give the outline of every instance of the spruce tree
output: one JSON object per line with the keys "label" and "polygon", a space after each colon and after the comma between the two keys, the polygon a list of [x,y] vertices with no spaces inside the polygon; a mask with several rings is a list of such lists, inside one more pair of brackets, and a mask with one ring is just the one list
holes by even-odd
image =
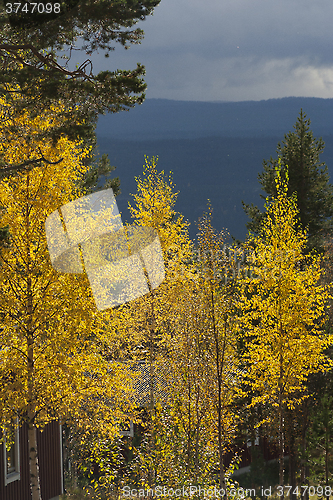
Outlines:
{"label": "spruce tree", "polygon": [[[281,143],[278,143],[276,152],[282,164],[281,177],[285,178],[287,166],[289,174],[288,197],[296,193],[299,213],[299,228],[306,231],[308,240],[307,251],[314,249],[322,252],[323,238],[332,230],[333,218],[333,187],[329,182],[329,176],[326,164],[320,161],[320,155],[324,149],[324,143],[322,139],[314,138],[313,133],[310,129],[310,121],[302,109],[294,126],[294,130],[285,135]],[[258,179],[266,196],[260,195],[264,199],[272,200],[276,195],[275,177],[278,160],[272,158],[263,161],[263,172],[259,173]],[[256,234],[260,234],[262,222],[266,215],[256,206],[243,203],[244,210],[251,220],[247,224],[247,228]]]}

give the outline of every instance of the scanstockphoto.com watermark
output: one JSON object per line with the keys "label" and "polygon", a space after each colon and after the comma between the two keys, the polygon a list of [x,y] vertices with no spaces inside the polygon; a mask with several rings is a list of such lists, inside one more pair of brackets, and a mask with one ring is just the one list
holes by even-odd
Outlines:
{"label": "scanstockphoto.com watermark", "polygon": [[136,489],[129,486],[124,486],[122,489],[122,498],[150,498],[154,497],[181,498],[179,497],[187,498],[191,497],[210,498],[219,498],[223,499],[227,496],[236,499],[243,499],[256,496],[256,489],[231,488],[227,491],[216,486],[195,486],[191,485],[189,486],[183,486],[179,488],[175,488],[164,486],[157,486],[156,488]]}
{"label": "scanstockphoto.com watermark", "polygon": [[333,492],[333,488],[329,486],[314,485],[308,486],[309,485],[296,486],[296,488],[286,485],[271,486],[267,487],[262,486],[257,488],[246,489],[241,487],[231,487],[226,491],[216,486],[183,486],[179,488],[175,488],[164,486],[157,486],[156,488],[144,489],[136,489],[129,486],[124,486],[121,491],[122,493],[122,498],[150,498],[154,497],[181,498],[189,498],[193,497],[198,498],[208,499],[212,498],[217,499],[225,499],[226,498],[234,500],[252,498],[259,496],[269,498],[273,495],[275,497],[288,497],[294,494],[301,498],[307,495],[311,498],[315,496],[320,497],[325,496],[326,498],[332,496]]}
{"label": "scanstockphoto.com watermark", "polygon": [[[243,250],[239,248],[231,248],[224,245],[220,250],[208,250],[200,251],[198,248],[194,253],[194,260],[199,265],[200,273],[206,277],[223,282],[226,284],[230,281],[241,278],[256,279],[264,280],[277,278],[282,276],[286,270],[292,263],[299,266],[299,256],[294,250],[286,251],[277,251],[274,255],[274,267],[268,267],[265,266],[261,267],[254,266],[253,256],[249,255]],[[287,266],[279,266],[279,263],[286,262]]]}

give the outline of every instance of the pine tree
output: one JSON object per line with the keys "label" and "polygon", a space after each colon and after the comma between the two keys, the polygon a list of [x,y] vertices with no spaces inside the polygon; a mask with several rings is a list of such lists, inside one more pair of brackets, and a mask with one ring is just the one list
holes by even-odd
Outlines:
{"label": "pine tree", "polygon": [[[320,155],[324,149],[324,140],[314,138],[313,133],[310,129],[310,121],[302,110],[294,126],[294,131],[290,132],[284,136],[284,140],[277,146],[278,160],[271,157],[269,161],[263,160],[263,172],[258,175],[259,181],[266,196],[260,195],[264,198],[273,199],[276,195],[276,166],[280,160],[282,166],[281,177],[285,180],[287,169],[289,174],[288,196],[296,193],[299,223],[302,230],[306,231],[308,239],[306,249],[316,249],[322,251],[323,239],[332,229],[333,219],[333,187],[329,182],[328,167],[320,161]],[[251,221],[247,224],[247,228],[256,234],[260,234],[260,225],[267,215],[253,205],[242,204]]]}
{"label": "pine tree", "polygon": [[126,111],[144,101],[146,85],[143,79],[145,72],[144,66],[138,63],[135,69],[94,72],[93,64],[89,56],[95,52],[102,51],[107,57],[113,52],[115,43],[129,49],[131,45],[141,43],[144,34],[143,30],[135,27],[137,23],[153,13],[160,0],[117,0],[112,2],[85,0],[79,2],[71,0],[52,1],[39,5],[29,2],[0,4],[0,94],[4,93],[10,98],[12,89],[16,87],[22,99],[22,106],[34,115],[42,112],[61,100],[66,106],[61,110],[62,118],[56,126],[50,126],[46,133],[57,139],[62,133],[74,140],[90,134],[99,113]]}

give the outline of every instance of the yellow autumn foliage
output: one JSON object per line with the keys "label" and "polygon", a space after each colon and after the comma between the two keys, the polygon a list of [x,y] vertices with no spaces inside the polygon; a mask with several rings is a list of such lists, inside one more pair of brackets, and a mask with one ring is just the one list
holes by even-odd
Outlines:
{"label": "yellow autumn foliage", "polygon": [[[122,365],[106,361],[105,353],[110,358],[114,346],[104,317],[97,312],[91,294],[88,281],[84,275],[60,274],[52,268],[49,258],[45,233],[45,218],[60,206],[80,196],[76,183],[87,169],[83,162],[90,152],[79,142],[72,142],[62,136],[56,144],[38,139],[40,131],[44,130],[57,121],[59,109],[55,106],[42,116],[31,117],[23,110],[15,115],[15,122],[11,121],[9,111],[0,125],[0,154],[4,163],[16,164],[42,157],[48,160],[0,181],[1,227],[9,227],[10,244],[0,251],[0,277],[2,289],[0,300],[1,325],[0,356],[0,415],[4,425],[16,415],[20,415],[20,422],[26,421],[35,427],[43,427],[52,420],[75,422],[88,432],[93,429],[111,437],[117,432],[117,423],[124,418],[123,410],[129,407],[128,391],[130,382]],[[8,103],[1,97],[0,106],[3,113],[8,109]]]}
{"label": "yellow autumn foliage", "polygon": [[[227,450],[234,435],[237,423],[231,408],[235,395],[236,378],[230,376],[234,368],[236,335],[232,325],[232,311],[227,296],[219,292],[219,284],[211,282],[207,273],[201,273],[194,260],[194,246],[188,235],[188,224],[175,210],[177,195],[172,180],[157,168],[157,158],[146,158],[142,177],[137,179],[137,192],[130,210],[136,224],[151,227],[158,231],[164,256],[166,278],[157,289],[126,308],[128,312],[128,320],[124,325],[133,332],[134,343],[131,354],[133,358],[145,361],[155,382],[150,393],[149,411],[146,433],[146,441],[138,451],[139,461],[138,481],[147,487],[159,484],[207,484]],[[212,228],[204,227],[202,231],[202,245],[211,257],[214,249],[208,235]],[[222,481],[228,478],[222,474]]]}
{"label": "yellow autumn foliage", "polygon": [[329,296],[329,289],[319,282],[322,273],[319,256],[309,256],[305,259],[303,253],[306,241],[306,234],[297,228],[297,211],[294,199],[287,197],[287,181],[282,180],[278,171],[276,182],[277,197],[268,207],[263,230],[264,238],[255,238],[254,243],[255,250],[250,250],[251,276],[244,278],[241,305],[243,314],[241,324],[247,339],[244,359],[249,363],[251,386],[261,394],[253,401],[269,402],[274,405],[281,403],[293,406],[309,375],[328,368],[329,362],[324,353],[326,348],[333,342],[323,331],[325,305]]}

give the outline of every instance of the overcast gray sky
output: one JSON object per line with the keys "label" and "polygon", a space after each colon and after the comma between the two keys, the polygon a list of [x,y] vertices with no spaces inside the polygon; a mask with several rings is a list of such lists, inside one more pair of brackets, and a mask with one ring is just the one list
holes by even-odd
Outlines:
{"label": "overcast gray sky", "polygon": [[141,46],[134,46],[126,51],[120,46],[106,60],[101,54],[94,58],[94,70],[131,69],[140,61],[146,66],[147,97],[183,100],[231,101],[254,100],[293,96],[333,97],[333,0],[162,0],[153,15],[140,25],[146,32]]}

